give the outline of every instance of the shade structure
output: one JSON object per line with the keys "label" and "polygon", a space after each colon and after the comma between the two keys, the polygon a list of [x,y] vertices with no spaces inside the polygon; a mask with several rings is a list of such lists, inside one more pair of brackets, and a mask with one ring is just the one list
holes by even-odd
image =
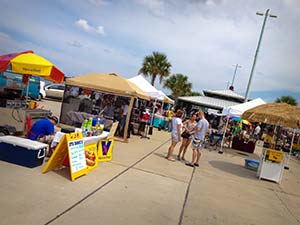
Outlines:
{"label": "shade structure", "polygon": [[269,104],[264,104],[251,109],[246,111],[242,114],[241,118],[248,120],[252,122],[259,122],[280,126],[294,128],[300,128],[300,109],[294,106],[284,103],[267,103]]}
{"label": "shade structure", "polygon": [[257,99],[240,104],[223,108],[222,115],[237,116],[241,116],[245,111],[260,105],[265,104],[267,103],[260,98],[255,98]]}
{"label": "shade structure", "polygon": [[174,100],[173,100],[164,94],[162,91],[158,90],[145,79],[142,75],[138,75],[129,79],[127,79],[136,85],[142,90],[149,95],[152,99],[156,99],[167,103],[174,104]]}
{"label": "shade structure", "polygon": [[127,80],[121,76],[118,75],[114,73],[105,74],[103,73],[89,73],[91,74],[86,74],[67,79],[66,82],[67,85],[76,86],[88,89],[97,90],[113,93],[122,96],[134,97],[138,97],[146,100],[150,100],[150,96],[148,95],[135,85],[131,83]]}
{"label": "shade structure", "polygon": [[4,72],[8,70],[13,73],[17,73],[19,74],[39,76],[43,77],[47,80],[54,82],[62,82],[64,79],[64,73],[60,70],[48,60],[36,54],[31,50],[23,52],[6,54],[0,56],[0,72]]}

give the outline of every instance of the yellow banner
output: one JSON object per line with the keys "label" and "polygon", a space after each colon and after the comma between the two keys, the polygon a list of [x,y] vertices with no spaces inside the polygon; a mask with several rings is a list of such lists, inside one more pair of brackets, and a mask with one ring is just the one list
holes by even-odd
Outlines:
{"label": "yellow banner", "polygon": [[46,65],[33,65],[22,63],[12,63],[12,69],[11,69],[13,73],[28,74],[44,76],[49,76],[51,72],[52,66]]}

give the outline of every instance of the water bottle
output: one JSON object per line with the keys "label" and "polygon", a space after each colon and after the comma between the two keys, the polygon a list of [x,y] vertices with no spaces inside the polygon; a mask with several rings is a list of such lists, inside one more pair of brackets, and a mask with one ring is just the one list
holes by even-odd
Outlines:
{"label": "water bottle", "polygon": [[91,132],[92,125],[93,119],[94,118],[89,118],[87,125],[87,131],[90,132]]}
{"label": "water bottle", "polygon": [[82,124],[81,128],[82,130],[82,134],[84,137],[87,136],[87,127],[88,121],[89,120],[85,119]]}

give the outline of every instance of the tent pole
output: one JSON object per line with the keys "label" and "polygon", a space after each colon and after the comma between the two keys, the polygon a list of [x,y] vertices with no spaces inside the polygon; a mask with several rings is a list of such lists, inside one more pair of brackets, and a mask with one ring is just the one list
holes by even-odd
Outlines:
{"label": "tent pole", "polygon": [[154,125],[153,124],[153,120],[155,111],[155,109],[157,102],[157,98],[155,98],[154,105],[153,106],[151,118],[150,122],[150,126]]}
{"label": "tent pole", "polygon": [[223,146],[226,132],[228,124],[229,119],[230,118],[226,116],[226,121],[225,128],[223,134],[222,141],[221,142],[221,146],[219,152],[221,155],[223,152]]}
{"label": "tent pole", "polygon": [[124,130],[124,134],[123,139],[124,137],[125,142],[127,142],[128,130],[128,128],[130,121],[131,114],[133,106],[134,101],[134,97],[131,97],[130,103],[129,105],[128,112],[126,117],[126,121]]}
{"label": "tent pole", "polygon": [[283,167],[288,170],[289,168],[288,164],[289,164],[290,159],[293,145],[295,134],[295,129],[293,129],[293,134],[290,147],[290,151],[289,152],[287,161],[285,166]]}

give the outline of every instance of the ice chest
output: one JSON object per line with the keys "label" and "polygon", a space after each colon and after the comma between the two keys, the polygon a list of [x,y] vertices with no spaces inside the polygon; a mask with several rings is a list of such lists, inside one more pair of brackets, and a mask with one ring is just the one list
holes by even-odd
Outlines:
{"label": "ice chest", "polygon": [[27,167],[32,168],[38,166],[42,164],[47,151],[48,145],[46,144],[19,137],[11,136],[0,136],[0,160],[8,162]]}
{"label": "ice chest", "polygon": [[260,162],[256,160],[251,159],[247,159],[246,157],[245,162],[245,167],[248,169],[252,170],[257,171],[260,164]]}

